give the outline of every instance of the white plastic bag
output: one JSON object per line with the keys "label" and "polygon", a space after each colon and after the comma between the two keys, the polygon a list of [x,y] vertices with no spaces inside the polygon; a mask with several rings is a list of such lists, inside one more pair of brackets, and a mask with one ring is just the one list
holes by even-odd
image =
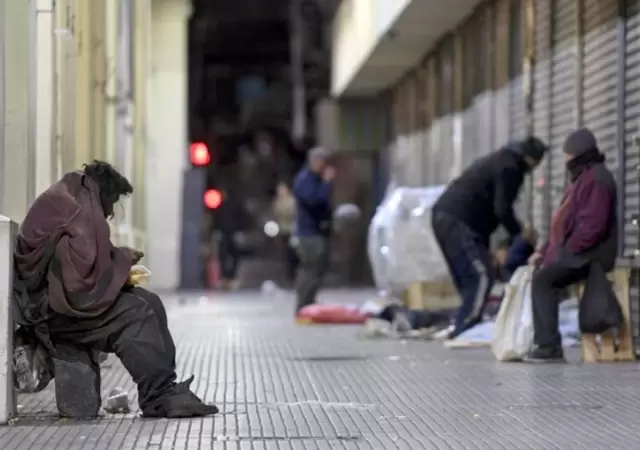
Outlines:
{"label": "white plastic bag", "polygon": [[492,344],[492,350],[496,358],[500,361],[511,361],[520,360],[532,349],[534,333],[532,317],[531,292],[531,280],[533,272],[533,267],[526,266],[517,269],[506,287],[505,294],[495,324],[494,338]]}

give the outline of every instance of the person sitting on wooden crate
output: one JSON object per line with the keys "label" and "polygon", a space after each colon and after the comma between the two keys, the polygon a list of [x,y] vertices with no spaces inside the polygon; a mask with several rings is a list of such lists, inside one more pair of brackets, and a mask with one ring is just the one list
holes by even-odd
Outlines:
{"label": "person sitting on wooden crate", "polygon": [[604,163],[605,157],[600,151],[594,134],[584,127],[571,133],[566,140],[563,148],[570,181],[561,203],[552,218],[548,242],[529,259],[531,264],[541,265],[532,278],[532,300],[535,347],[526,360],[532,362],[555,362],[564,360],[558,324],[560,295],[562,290],[573,284],[587,279],[590,267],[594,262],[601,264],[606,273],[615,267],[618,245],[616,208],[617,196],[615,179]]}
{"label": "person sitting on wooden crate", "polygon": [[451,183],[432,208],[432,225],[435,237],[446,261],[454,283],[462,299],[462,304],[456,315],[454,328],[448,336],[451,340],[481,321],[493,281],[489,243],[492,234],[501,223],[513,239],[522,233],[523,228],[514,213],[513,207],[526,175],[539,164],[547,150],[547,146],[538,138],[530,137],[520,142],[512,143],[497,151],[476,161]]}
{"label": "person sitting on wooden crate", "polygon": [[[219,412],[217,406],[204,404],[190,389],[193,378],[177,383],[175,355],[176,348],[168,326],[167,315],[161,299],[149,290],[133,286],[131,279],[132,268],[143,256],[142,251],[112,245],[108,219],[114,216],[114,208],[118,201],[134,192],[130,182],[108,163],[94,160],[80,171],[70,172],[40,195],[30,207],[19,229],[14,252],[14,297],[16,320],[20,326],[29,328],[64,370],[55,372],[57,405],[62,416],[84,419],[97,416],[100,405],[99,367],[85,355],[91,352],[115,353],[138,386],[138,400],[143,417],[188,418],[206,416]],[[85,379],[74,379],[69,368],[84,363],[95,373]],[[84,397],[83,403],[73,400]]]}

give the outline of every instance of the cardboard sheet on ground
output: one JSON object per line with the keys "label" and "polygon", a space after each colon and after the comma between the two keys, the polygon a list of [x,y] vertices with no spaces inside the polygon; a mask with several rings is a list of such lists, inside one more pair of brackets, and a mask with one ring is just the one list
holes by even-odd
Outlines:
{"label": "cardboard sheet on ground", "polygon": [[[561,307],[559,317],[560,331],[562,338],[563,346],[568,347],[578,346],[579,342],[578,309],[575,302],[571,302],[566,306]],[[454,340],[467,343],[471,346],[475,344],[485,344],[489,347],[492,343],[494,331],[494,322],[485,322],[463,333]]]}

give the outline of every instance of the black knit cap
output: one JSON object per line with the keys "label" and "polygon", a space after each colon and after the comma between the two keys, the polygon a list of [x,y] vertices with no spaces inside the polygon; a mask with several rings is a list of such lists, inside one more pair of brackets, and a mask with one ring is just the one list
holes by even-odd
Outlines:
{"label": "black knit cap", "polygon": [[587,128],[580,128],[569,134],[563,147],[563,151],[568,154],[572,155],[576,157],[592,150],[598,150],[598,144],[595,135]]}
{"label": "black knit cap", "polygon": [[525,157],[528,157],[532,159],[537,162],[540,162],[543,158],[548,149],[548,147],[538,138],[534,136],[531,136],[522,141],[520,149],[520,154]]}

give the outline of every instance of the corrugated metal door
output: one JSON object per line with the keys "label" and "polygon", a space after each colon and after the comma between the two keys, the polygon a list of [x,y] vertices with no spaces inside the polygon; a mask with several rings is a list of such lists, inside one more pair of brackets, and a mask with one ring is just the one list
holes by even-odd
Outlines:
{"label": "corrugated metal door", "polygon": [[477,55],[479,48],[478,23],[475,17],[469,20],[461,29],[462,41],[463,62],[462,79],[462,127],[463,131],[462,146],[462,165],[464,169],[479,155],[478,143],[479,139],[478,115],[474,105],[474,99],[477,92],[477,82],[481,68],[478,63]]}
{"label": "corrugated metal door", "polygon": [[551,12],[552,26],[552,40],[551,97],[550,155],[548,155],[551,167],[550,176],[551,202],[553,209],[558,207],[563,195],[565,184],[565,165],[562,147],[567,135],[574,129],[577,123],[576,98],[577,66],[575,32],[577,23],[575,2],[570,0],[554,0],[552,4]]}
{"label": "corrugated metal door", "polygon": [[[536,16],[535,45],[536,49],[534,75],[534,134],[546,143],[550,141],[550,128],[551,88],[550,84],[551,70],[551,0],[538,0],[536,4]],[[534,179],[533,212],[533,226],[539,231],[541,241],[546,241],[550,222],[551,211],[550,196],[550,173],[551,167],[550,158],[546,157],[533,174]]]}
{"label": "corrugated metal door", "polygon": [[453,129],[453,122],[452,118],[453,108],[453,74],[454,50],[453,39],[447,38],[442,44],[439,50],[438,67],[439,90],[438,95],[438,108],[437,131],[439,143],[439,148],[433,154],[437,155],[438,165],[438,171],[435,175],[434,183],[441,184],[448,183],[455,174],[454,171],[456,164],[454,160]]}
{"label": "corrugated metal door", "polygon": [[624,257],[640,256],[640,248],[639,231],[637,223],[637,219],[640,212],[640,151],[634,140],[640,135],[640,0],[626,0],[626,34],[625,69],[625,115],[624,119],[625,127],[625,157],[624,200],[625,214]]}
{"label": "corrugated metal door", "polygon": [[618,59],[617,48],[617,30],[618,0],[583,0],[581,15],[583,36],[582,55],[582,103],[581,108],[583,125],[591,129],[597,137],[601,151],[605,153],[607,165],[615,172],[617,167],[617,92],[616,88],[617,82]]}
{"label": "corrugated metal door", "polygon": [[493,64],[493,87],[495,91],[494,95],[493,104],[495,122],[494,123],[494,141],[496,147],[501,147],[509,140],[510,116],[509,96],[510,98],[509,79],[510,41],[511,37],[510,32],[510,0],[498,0],[495,5],[494,14],[495,40]]}
{"label": "corrugated metal door", "polygon": [[509,117],[510,121],[509,128],[509,136],[510,140],[522,139],[526,133],[525,126],[525,101],[524,97],[522,73],[524,53],[523,24],[524,15],[523,13],[522,0],[513,0],[510,5],[510,29],[509,52]]}
{"label": "corrugated metal door", "polygon": [[636,143],[637,139],[640,134],[640,0],[624,0],[625,11],[623,16],[625,20],[624,103],[624,117],[620,118],[624,123],[624,178],[623,182],[624,220],[623,256],[633,258],[636,267],[632,272],[630,281],[631,313],[633,328],[634,344],[637,354],[640,347],[640,313],[639,309],[640,291],[640,271],[637,267],[637,259],[640,255],[640,231],[638,225],[638,216],[640,212],[640,149]]}
{"label": "corrugated metal door", "polygon": [[475,60],[477,85],[473,102],[476,120],[478,141],[476,150],[478,156],[488,154],[495,150],[494,134],[495,120],[493,105],[494,100],[493,79],[493,62],[495,58],[495,5],[490,3],[480,10],[477,20],[478,36],[478,49]]}

